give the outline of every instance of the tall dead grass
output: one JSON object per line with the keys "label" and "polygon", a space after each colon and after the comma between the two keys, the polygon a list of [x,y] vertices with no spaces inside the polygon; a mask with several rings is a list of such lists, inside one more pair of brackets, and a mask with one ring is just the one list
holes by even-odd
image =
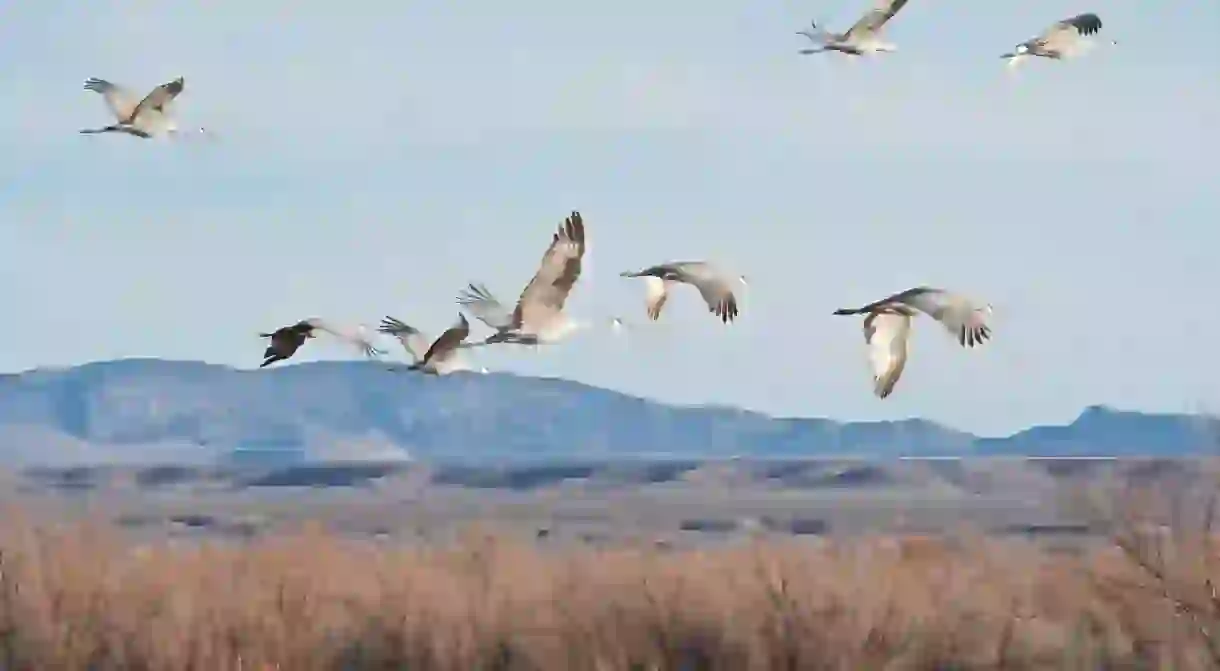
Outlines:
{"label": "tall dead grass", "polygon": [[1211,591],[1216,556],[1208,538],[1168,539],[1159,551],[1117,545],[1079,556],[1050,553],[1022,540],[865,538],[816,546],[769,541],[702,551],[661,552],[642,548],[543,551],[528,543],[474,533],[455,546],[406,549],[329,536],[317,530],[247,544],[133,547],[100,525],[41,526],[10,520],[0,537],[0,669],[194,669],[210,671],[268,669],[572,669],[1076,669],[1213,668],[1212,632],[1220,636],[1220,599]]}

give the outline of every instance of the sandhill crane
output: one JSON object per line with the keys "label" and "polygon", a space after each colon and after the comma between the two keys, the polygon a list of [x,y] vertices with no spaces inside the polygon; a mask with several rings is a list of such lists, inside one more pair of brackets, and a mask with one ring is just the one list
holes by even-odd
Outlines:
{"label": "sandhill crane", "polygon": [[901,292],[859,308],[835,310],[834,315],[866,314],[863,330],[874,378],[874,394],[883,399],[890,395],[902,373],[908,356],[908,342],[912,317],[921,312],[939,321],[965,348],[980,345],[990,338],[991,331],[985,317],[993,312],[990,304],[978,306],[967,298],[936,288],[918,287]]}
{"label": "sandhill crane", "polygon": [[[1084,37],[1096,34],[1102,27],[1102,22],[1095,13],[1083,13],[1054,23],[1040,35],[1017,45],[1013,52],[1003,54],[1000,58],[1007,59],[1009,67],[1014,67],[1029,57],[1041,57],[1059,60],[1070,58],[1083,52],[1090,43]],[[1112,39],[1111,44],[1118,45]]]}
{"label": "sandhill crane", "polygon": [[509,343],[535,345],[559,341],[588,324],[570,319],[563,311],[566,300],[579,276],[586,247],[585,227],[580,212],[573,211],[559,227],[542,259],[538,270],[523,291],[515,308],[511,313],[482,285],[472,284],[458,296],[458,303],[466,308],[478,319],[497,331],[479,344]]}
{"label": "sandhill crane", "polygon": [[[178,78],[153,88],[143,99],[137,99],[128,89],[103,79],[91,78],[85,82],[84,89],[100,93],[116,119],[117,123],[97,129],[81,129],[80,134],[91,134],[113,132],[124,133],[145,139],[164,134],[176,135],[179,130],[176,122],[169,113],[174,99],[184,90],[184,77]],[[206,133],[206,129],[199,127],[198,133]]]}
{"label": "sandhill crane", "polygon": [[[417,329],[393,317],[385,316],[377,331],[395,337],[412,357],[413,363],[405,370],[417,370],[427,374],[443,375],[460,370],[470,370],[469,366],[458,356],[459,349],[466,347],[464,340],[469,336],[470,326],[465,316],[459,312],[459,321],[440,335],[436,340],[430,343],[424,334]],[[487,368],[481,367],[478,372],[487,373]]]}
{"label": "sandhill crane", "polygon": [[866,13],[843,34],[831,33],[811,21],[810,30],[797,31],[797,35],[804,35],[816,44],[816,48],[799,50],[799,54],[813,54],[828,51],[834,51],[856,56],[880,52],[893,52],[897,50],[895,45],[881,40],[879,34],[884,26],[909,0],[879,0],[874,7]]}
{"label": "sandhill crane", "polygon": [[629,278],[642,277],[646,280],[646,305],[648,317],[654,321],[658,320],[674,283],[683,283],[691,285],[698,289],[710,311],[726,323],[733,321],[739,313],[736,297],[733,292],[733,281],[747,286],[745,275],[732,279],[716,267],[705,261],[685,261],[681,262],[671,262],[650,267],[637,272],[623,272],[620,276]]}
{"label": "sandhill crane", "polygon": [[291,358],[307,339],[316,338],[315,331],[322,331],[360,348],[365,355],[370,358],[382,355],[384,351],[377,348],[370,339],[364,327],[348,328],[338,327],[318,318],[309,318],[288,326],[281,327],[270,333],[260,333],[259,337],[270,338],[270,343],[264,354],[265,361],[258,367],[262,368],[271,364]]}

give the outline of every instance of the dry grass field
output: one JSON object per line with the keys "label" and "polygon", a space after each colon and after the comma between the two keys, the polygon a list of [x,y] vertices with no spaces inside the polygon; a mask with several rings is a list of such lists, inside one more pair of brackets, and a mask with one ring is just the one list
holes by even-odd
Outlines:
{"label": "dry grass field", "polygon": [[210,671],[268,669],[572,669],[1216,669],[1220,631],[1220,597],[1211,586],[1220,576],[1220,558],[1204,533],[1170,535],[1132,521],[1113,543],[1077,553],[1053,552],[1020,539],[868,536],[807,542],[768,540],[694,551],[639,547],[550,549],[472,528],[455,544],[399,547],[337,536],[315,529],[244,542],[134,544],[103,524],[30,522],[9,511],[0,534],[0,669],[197,669]]}

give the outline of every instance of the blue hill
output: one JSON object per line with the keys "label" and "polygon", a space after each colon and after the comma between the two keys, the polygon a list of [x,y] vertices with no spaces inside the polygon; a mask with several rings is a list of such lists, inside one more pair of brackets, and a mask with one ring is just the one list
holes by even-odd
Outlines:
{"label": "blue hill", "polygon": [[780,418],[724,407],[676,407],[570,381],[521,377],[509,374],[456,374],[440,378],[388,372],[385,365],[372,362],[318,362],[253,371],[195,362],[127,359],[53,370],[45,369],[0,376],[0,461],[32,463],[70,461],[211,461],[233,459],[283,461],[418,458],[462,461],[663,456],[674,457],[728,456],[782,457],[853,454],[879,456],[919,455],[1174,455],[1211,451],[1219,426],[1215,420],[1189,415],[1155,415],[1093,407],[1068,426],[1037,426],[1005,438],[981,438],[918,419],[892,422],[842,423],[825,419]]}

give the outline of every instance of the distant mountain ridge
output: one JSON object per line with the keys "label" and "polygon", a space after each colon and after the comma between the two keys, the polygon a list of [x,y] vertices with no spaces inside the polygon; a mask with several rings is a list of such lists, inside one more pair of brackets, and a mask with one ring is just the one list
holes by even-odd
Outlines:
{"label": "distant mountain ridge", "polygon": [[687,458],[738,455],[749,457],[1007,455],[1064,456],[1099,455],[1173,456],[1211,452],[1220,433],[1218,420],[1194,415],[1150,414],[1089,407],[1069,426],[1037,426],[1003,438],[982,438],[923,420],[844,422],[815,418],[778,418],[733,408],[673,406],[567,380],[522,377],[504,373],[462,373],[439,378],[387,372],[385,364],[370,362],[316,362],[255,371],[203,363],[152,359],[125,359],[0,376],[0,464],[106,463],[111,462],[326,461],[422,459],[460,461],[667,456]]}

